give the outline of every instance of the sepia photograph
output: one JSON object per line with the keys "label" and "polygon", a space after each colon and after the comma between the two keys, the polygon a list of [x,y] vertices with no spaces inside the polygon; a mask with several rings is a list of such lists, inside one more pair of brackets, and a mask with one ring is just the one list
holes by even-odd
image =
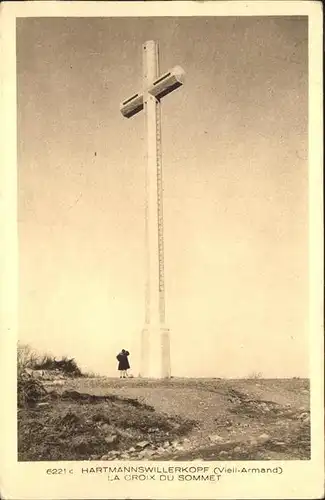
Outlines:
{"label": "sepia photograph", "polygon": [[[314,363],[311,346],[312,306],[311,188],[310,117],[310,27],[308,14],[241,15],[224,10],[224,15],[172,13],[146,15],[121,9],[119,15],[71,15],[52,9],[52,15],[23,15],[15,18],[17,282],[16,397],[16,459],[19,464],[47,463],[46,474],[73,474],[65,463],[81,462],[83,476],[109,471],[108,481],[117,482],[122,471],[125,482],[148,480],[138,463],[152,462],[152,472],[165,474],[164,481],[192,483],[223,481],[223,464],[234,469],[241,463],[241,472],[280,476],[286,464],[312,461],[312,372]],[[159,470],[161,462],[173,468]]]}
{"label": "sepia photograph", "polygon": [[18,19],[17,40],[19,275],[18,418],[19,460],[157,459],[172,460],[226,460],[310,459],[308,316],[308,113],[308,17],[292,17],[257,17],[106,19]]}

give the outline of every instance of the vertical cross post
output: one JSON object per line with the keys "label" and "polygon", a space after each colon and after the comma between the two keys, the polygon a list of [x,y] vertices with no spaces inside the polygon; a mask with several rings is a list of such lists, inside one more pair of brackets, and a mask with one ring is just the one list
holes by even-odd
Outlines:
{"label": "vertical cross post", "polygon": [[165,324],[165,297],[164,274],[164,245],[163,222],[163,195],[161,141],[161,126],[160,101],[147,91],[159,75],[159,63],[158,44],[153,41],[148,41],[143,46],[143,77],[144,87],[143,91],[147,144],[146,173],[146,196],[145,219],[146,254],[146,265],[145,324],[142,334],[141,375],[162,378],[170,377],[170,347],[169,332]]}
{"label": "vertical cross post", "polygon": [[184,72],[181,67],[176,66],[163,75],[159,75],[159,63],[158,44],[153,41],[148,41],[142,46],[143,58],[143,91],[133,95],[121,103],[120,109],[123,117],[130,118],[144,109],[146,134],[146,171],[145,175],[146,183],[145,221],[146,271],[145,314],[145,325],[142,331],[141,342],[141,362],[140,373],[141,377],[164,378],[170,377],[170,342],[169,331],[165,323],[165,294],[164,271],[163,198],[162,160],[161,147],[161,126],[160,103],[161,99],[181,86],[184,80]]}

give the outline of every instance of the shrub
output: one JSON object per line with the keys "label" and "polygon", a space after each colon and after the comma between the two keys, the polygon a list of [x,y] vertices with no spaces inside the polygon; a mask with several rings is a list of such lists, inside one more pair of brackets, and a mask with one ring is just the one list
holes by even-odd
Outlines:
{"label": "shrub", "polygon": [[56,358],[50,354],[39,354],[27,344],[18,343],[17,352],[17,362],[18,376],[22,373],[26,374],[26,370],[30,369],[35,370],[54,370],[59,371],[66,375],[74,377],[81,377],[83,375],[74,358],[70,358],[64,356],[57,360]]}
{"label": "shrub", "polygon": [[28,375],[26,371],[20,371],[18,374],[18,407],[34,406],[37,402],[44,398],[48,393],[41,382]]}
{"label": "shrub", "polygon": [[31,348],[28,344],[23,344],[19,342],[18,341],[17,354],[17,364],[18,372],[23,372],[28,368],[32,369],[35,365],[36,362],[37,364],[38,356],[36,352],[36,351]]}
{"label": "shrub", "polygon": [[34,370],[58,370],[68,375],[73,376],[82,376],[82,373],[74,359],[69,359],[65,356],[60,360],[56,360],[55,357],[45,355],[39,361],[34,364]]}

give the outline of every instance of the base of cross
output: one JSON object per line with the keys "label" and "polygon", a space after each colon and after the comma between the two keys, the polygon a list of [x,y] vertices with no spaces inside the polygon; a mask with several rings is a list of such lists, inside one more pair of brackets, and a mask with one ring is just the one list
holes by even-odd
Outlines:
{"label": "base of cross", "polygon": [[140,377],[145,378],[165,379],[171,377],[170,358],[170,331],[166,326],[162,326],[155,327],[151,325],[145,325],[141,334],[141,360]]}

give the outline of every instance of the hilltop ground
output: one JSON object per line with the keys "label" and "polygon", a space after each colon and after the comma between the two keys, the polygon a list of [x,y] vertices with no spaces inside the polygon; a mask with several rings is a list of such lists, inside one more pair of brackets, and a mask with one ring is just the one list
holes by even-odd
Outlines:
{"label": "hilltop ground", "polygon": [[45,376],[41,381],[46,390],[32,405],[20,405],[18,412],[18,443],[19,461],[49,460],[243,460],[301,460],[310,458],[309,381],[302,379],[258,379],[254,380],[188,379],[174,379],[158,381],[141,379],[112,379],[103,377],[47,380]]}

